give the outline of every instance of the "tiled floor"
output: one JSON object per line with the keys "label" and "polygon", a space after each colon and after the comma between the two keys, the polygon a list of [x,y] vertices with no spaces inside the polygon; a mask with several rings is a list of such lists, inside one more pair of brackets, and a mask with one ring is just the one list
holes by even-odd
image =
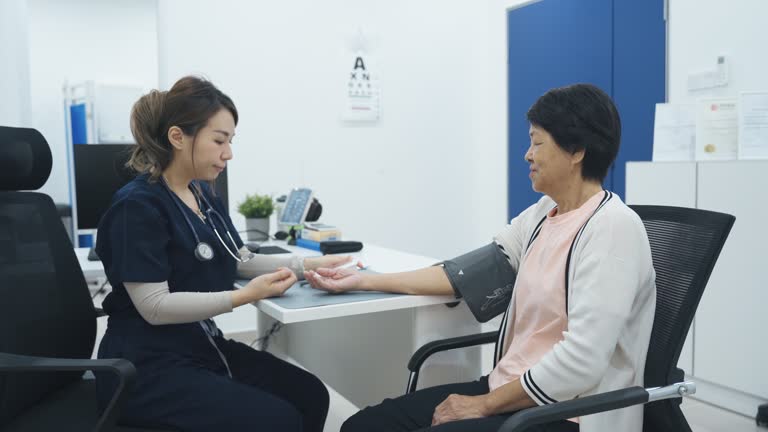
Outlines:
{"label": "tiled floor", "polygon": [[729,411],[723,410],[691,398],[686,398],[682,405],[682,409],[693,431],[694,432],[768,432],[768,429],[757,427],[754,418],[749,418]]}
{"label": "tiled floor", "polygon": [[[757,427],[754,420],[698,401],[687,397],[681,406],[693,432],[768,432],[768,429]],[[331,390],[331,408],[324,432],[337,432],[345,419],[357,410],[345,402],[340,402],[340,398]]]}

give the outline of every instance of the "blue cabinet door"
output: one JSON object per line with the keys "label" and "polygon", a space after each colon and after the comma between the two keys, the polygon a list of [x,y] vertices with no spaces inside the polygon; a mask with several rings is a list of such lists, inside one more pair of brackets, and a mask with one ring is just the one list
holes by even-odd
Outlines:
{"label": "blue cabinet door", "polygon": [[624,199],[626,168],[626,161],[650,161],[652,157],[653,131],[655,111],[655,104],[665,101],[666,26],[664,19],[664,0],[644,0],[640,1],[614,0],[613,98],[619,111],[622,122],[622,137],[620,150],[611,172],[612,180],[612,190],[617,193]]}
{"label": "blue cabinet door", "polygon": [[529,143],[526,113],[531,104],[549,88],[583,82],[595,84],[614,98],[622,118],[622,142],[619,154],[604,183],[604,187],[617,193],[623,198],[625,186],[625,162],[651,160],[654,111],[655,103],[665,101],[665,25],[663,17],[663,0],[543,0],[508,12],[508,212],[510,219],[535,202],[541,195],[532,191],[524,155]]}
{"label": "blue cabinet door", "polygon": [[548,89],[580,82],[591,83],[603,89],[610,94],[612,82],[612,0],[543,0],[543,1],[508,11],[508,159],[508,182],[509,186],[508,208],[510,219],[539,199],[541,195],[533,191],[528,176],[529,168],[524,156],[529,145],[528,124],[525,114],[531,105]]}

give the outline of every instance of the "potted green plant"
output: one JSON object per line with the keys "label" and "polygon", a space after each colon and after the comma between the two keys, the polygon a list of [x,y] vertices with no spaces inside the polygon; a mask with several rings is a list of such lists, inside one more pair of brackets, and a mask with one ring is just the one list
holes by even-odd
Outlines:
{"label": "potted green plant", "polygon": [[265,195],[254,194],[252,195],[246,195],[245,199],[238,204],[238,212],[242,214],[246,219],[247,240],[252,241],[263,241],[268,239],[270,227],[269,218],[274,210],[274,204],[271,196]]}

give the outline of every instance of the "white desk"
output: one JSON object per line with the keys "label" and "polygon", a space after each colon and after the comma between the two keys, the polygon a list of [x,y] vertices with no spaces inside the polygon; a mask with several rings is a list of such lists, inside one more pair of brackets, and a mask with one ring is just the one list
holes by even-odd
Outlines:
{"label": "white desk", "polygon": [[[262,300],[255,304],[259,310],[275,320],[285,324],[357,315],[457,302],[453,296],[421,296],[404,295],[396,297],[296,309],[282,308],[270,299]],[[388,273],[413,270],[429,266],[435,264],[439,260],[367,244],[364,249],[357,253],[348,254],[361,261],[375,271],[379,273]],[[274,243],[300,256],[320,256],[319,252],[297,247]]]}
{"label": "white desk", "polygon": [[[281,308],[268,298],[255,304],[258,311],[258,329],[261,333],[277,321],[287,325],[270,342],[269,351],[291,359],[316,374],[328,385],[358,408],[377,403],[385,398],[401,395],[405,389],[408,376],[407,363],[413,352],[426,342],[446,337],[479,333],[480,327],[464,304],[449,308],[445,304],[457,302],[453,296],[404,296],[298,309]],[[437,354],[423,366],[419,387],[455,381],[477,379],[480,375],[480,348]],[[378,273],[407,271],[432,265],[439,260],[367,244],[361,252],[352,254]],[[104,275],[102,263],[87,261],[88,249],[77,249],[78,258],[87,278],[93,279]],[[302,256],[319,255],[319,252],[275,243]]]}
{"label": "white desk", "polygon": [[[479,333],[481,328],[464,303],[452,308],[445,306],[457,302],[453,296],[421,296],[403,295],[388,298],[298,309],[282,308],[269,299],[258,302],[258,328],[262,331],[270,328],[276,320],[286,325],[270,342],[269,351],[297,362],[317,375],[351,404],[359,408],[381,402],[384,398],[400,396],[404,392],[408,376],[407,363],[413,353],[426,342],[442,338]],[[477,379],[481,372],[481,349],[475,348],[437,354],[424,365],[420,379],[420,387],[444,383]],[[352,254],[377,273],[388,273],[413,270],[433,265],[440,260],[367,244],[361,252]],[[294,253],[306,256],[319,255],[319,252],[279,244]]]}
{"label": "white desk", "polygon": [[99,261],[90,261],[87,259],[90,248],[76,248],[75,251],[81,268],[87,281],[91,282],[96,280],[105,276],[103,264]]}

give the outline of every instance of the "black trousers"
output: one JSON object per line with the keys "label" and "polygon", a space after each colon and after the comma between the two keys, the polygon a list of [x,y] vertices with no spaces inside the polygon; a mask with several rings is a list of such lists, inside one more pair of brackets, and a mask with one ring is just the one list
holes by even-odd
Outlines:
{"label": "black trousers", "polygon": [[[496,432],[509,416],[501,415],[477,419],[462,420],[431,427],[431,422],[435,408],[451,394],[475,396],[489,393],[488,380],[486,376],[476,381],[472,382],[443,385],[424,389],[393,399],[386,399],[379,405],[372,407],[367,407],[348,419],[341,428],[341,432],[462,432]],[[527,428],[525,432],[577,432],[579,428],[578,424],[564,420],[556,422]]]}
{"label": "black trousers", "polygon": [[178,364],[162,368],[150,374],[139,374],[139,392],[127,402],[127,407],[123,410],[122,423],[148,427],[168,427],[174,430],[188,432],[233,431],[322,432],[329,407],[329,395],[323,383],[315,376],[268,353],[256,350],[239,342],[216,337],[216,343],[226,357],[233,377],[194,365]]}

